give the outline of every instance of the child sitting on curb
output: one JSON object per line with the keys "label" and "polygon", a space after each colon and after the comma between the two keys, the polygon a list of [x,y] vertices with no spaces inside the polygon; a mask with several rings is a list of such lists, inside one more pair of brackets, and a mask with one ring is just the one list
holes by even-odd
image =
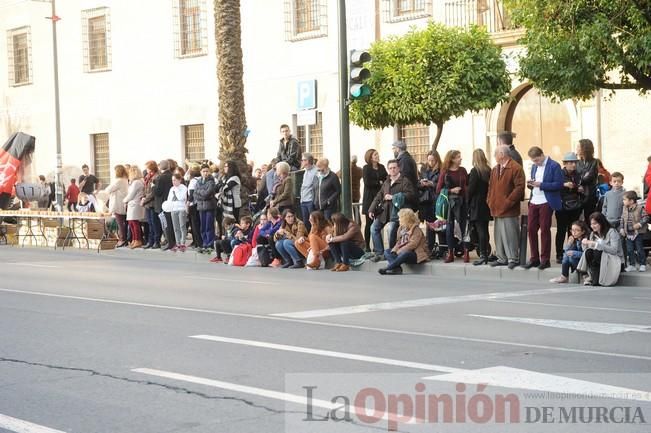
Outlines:
{"label": "child sitting on curb", "polygon": [[575,221],[571,227],[571,234],[564,246],[563,251],[563,255],[561,265],[561,275],[550,280],[551,283],[558,283],[560,284],[569,282],[569,276],[570,270],[574,273],[583,253],[582,242],[589,234],[589,230],[586,224],[582,221]]}

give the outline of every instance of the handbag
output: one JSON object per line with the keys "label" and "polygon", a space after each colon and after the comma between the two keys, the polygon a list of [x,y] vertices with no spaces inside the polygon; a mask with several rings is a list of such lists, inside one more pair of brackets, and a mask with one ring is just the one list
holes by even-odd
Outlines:
{"label": "handbag", "polygon": [[[306,259],[306,263],[310,264],[314,262],[315,260],[319,262],[319,266],[315,269],[324,269],[325,267],[325,261],[322,256],[321,254],[315,254],[311,248],[308,253],[308,255]],[[307,270],[313,269],[308,267]]]}
{"label": "handbag", "polygon": [[585,200],[580,195],[576,197],[578,198],[566,200],[565,199],[562,203],[562,207],[564,211],[574,211],[578,210],[582,208]]}

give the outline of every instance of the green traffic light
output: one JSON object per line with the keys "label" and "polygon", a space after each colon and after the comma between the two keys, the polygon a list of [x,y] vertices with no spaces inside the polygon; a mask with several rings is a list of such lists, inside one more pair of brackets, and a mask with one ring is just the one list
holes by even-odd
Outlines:
{"label": "green traffic light", "polygon": [[371,94],[371,90],[369,86],[365,84],[355,84],[351,86],[350,91],[351,95],[353,99],[359,99],[370,96]]}

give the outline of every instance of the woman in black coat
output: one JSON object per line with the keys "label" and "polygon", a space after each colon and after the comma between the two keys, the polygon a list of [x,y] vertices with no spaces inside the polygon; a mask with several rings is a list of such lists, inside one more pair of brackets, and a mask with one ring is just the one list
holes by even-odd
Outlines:
{"label": "woman in black coat", "polygon": [[482,149],[476,149],[473,153],[472,163],[473,167],[470,172],[468,186],[469,212],[469,219],[470,223],[474,228],[478,236],[478,243],[477,252],[480,258],[473,263],[475,266],[487,264],[490,251],[490,240],[488,228],[491,216],[489,208],[487,204],[487,199],[491,168],[488,164],[485,154]]}
{"label": "woman in black coat", "polygon": [[[437,198],[436,188],[440,174],[440,170],[442,163],[439,153],[436,151],[430,151],[427,156],[427,163],[422,166],[420,173],[420,178],[418,186],[419,198],[419,216],[421,221],[432,222],[436,221],[435,208]],[[428,225],[426,225],[428,249],[433,258],[439,258],[443,256],[443,251],[434,251],[435,245],[435,231]],[[445,233],[441,231],[438,234],[439,245],[446,245]]]}
{"label": "woman in black coat", "polygon": [[364,191],[362,203],[362,213],[365,217],[364,237],[366,245],[366,250],[370,252],[370,239],[371,241],[370,231],[373,220],[368,215],[370,206],[388,176],[387,172],[384,166],[379,163],[379,153],[374,149],[368,149],[365,154],[365,160],[366,164],[363,168],[363,175]]}

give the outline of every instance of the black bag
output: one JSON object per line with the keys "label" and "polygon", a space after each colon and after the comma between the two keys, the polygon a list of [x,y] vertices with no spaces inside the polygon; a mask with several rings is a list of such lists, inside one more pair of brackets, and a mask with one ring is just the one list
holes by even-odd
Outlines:
{"label": "black bag", "polygon": [[562,205],[564,211],[574,211],[578,210],[582,208],[584,203],[584,199],[579,195],[576,199],[563,200]]}
{"label": "black bag", "polygon": [[256,249],[261,267],[268,267],[272,261],[272,252],[270,247],[266,245],[257,245]]}
{"label": "black bag", "polygon": [[582,208],[586,201],[584,194],[577,194],[574,196],[570,196],[573,198],[566,198],[563,202],[563,210],[569,212],[578,210]]}

